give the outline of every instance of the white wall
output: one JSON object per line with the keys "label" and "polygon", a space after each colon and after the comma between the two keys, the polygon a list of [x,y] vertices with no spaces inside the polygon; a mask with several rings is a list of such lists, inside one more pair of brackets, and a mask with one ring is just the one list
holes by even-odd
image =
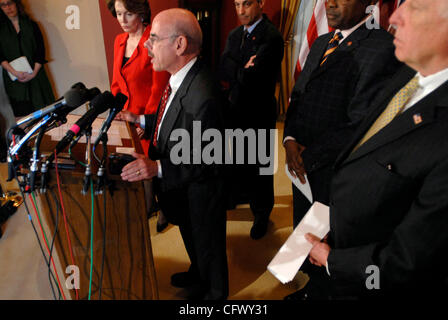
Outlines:
{"label": "white wall", "polygon": [[[52,82],[56,96],[61,97],[75,82],[82,82],[88,87],[98,87],[101,91],[109,90],[109,82],[99,5],[98,0],[24,0],[23,2],[28,13],[39,25],[44,36],[47,53],[49,76]],[[77,5],[80,10],[80,30],[67,30],[66,21],[70,15],[66,13],[66,8],[71,5]]]}

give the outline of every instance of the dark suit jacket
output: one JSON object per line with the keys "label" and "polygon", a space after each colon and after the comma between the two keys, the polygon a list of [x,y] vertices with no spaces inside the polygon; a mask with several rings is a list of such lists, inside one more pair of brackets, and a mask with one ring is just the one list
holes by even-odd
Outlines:
{"label": "dark suit jacket", "polygon": [[[193,137],[193,121],[199,121],[201,126],[201,133],[210,128],[222,130],[223,126],[223,115],[219,89],[202,61],[198,60],[189,71],[173,99],[160,128],[159,139],[156,147],[151,143],[149,150],[149,157],[153,160],[160,160],[162,168],[163,179],[155,178],[155,186],[158,193],[180,192],[187,193],[192,184],[220,177],[221,173],[219,165],[193,164],[193,152],[199,151],[196,146],[201,137]],[[178,144],[179,140],[171,141],[170,136],[175,129],[184,129],[189,135],[190,164],[173,164],[170,158],[171,150]],[[152,142],[158,113],[153,115],[146,115],[146,124],[145,131]],[[160,205],[173,205],[177,208],[183,204],[172,199]],[[168,217],[170,211],[179,211],[166,208]],[[202,147],[208,143],[202,143]]]}
{"label": "dark suit jacket", "polygon": [[[228,37],[225,49],[222,55],[220,65],[220,80],[228,86],[227,92],[230,105],[229,115],[230,125],[236,128],[275,128],[276,112],[275,86],[278,79],[284,48],[282,36],[264,14],[262,21],[255,28],[245,41],[244,46],[240,49],[244,30],[243,25],[231,31]],[[253,55],[257,56],[254,62],[255,66],[247,69],[243,68]]]}
{"label": "dark suit jacket", "polygon": [[[397,117],[386,127],[351,154],[354,147],[387,105],[396,92],[412,78],[415,72],[406,67],[393,78],[388,88],[378,94],[373,111],[366,119],[357,132],[354,138],[337,160],[332,188],[330,216],[332,248],[328,260],[331,277],[339,294],[348,295],[378,294],[398,291],[427,296],[443,285],[446,293],[446,268],[448,261],[448,82]],[[380,268],[380,290],[367,291],[365,285],[367,276],[366,267],[374,264]],[[430,290],[416,291],[417,287]]]}
{"label": "dark suit jacket", "polygon": [[[394,48],[391,35],[382,29],[368,30],[363,24],[349,36],[328,58],[324,65],[320,66],[322,57],[334,32],[319,37],[313,45],[308,56],[304,69],[297,80],[291,98],[291,102],[287,112],[284,135],[294,137],[298,143],[306,147],[302,155],[307,173],[311,180],[311,173],[324,167],[332,166],[338,155],[351,138],[359,124],[371,109],[369,106],[372,98],[386,79],[396,72],[400,64],[394,56]],[[330,183],[331,175],[320,179],[324,183]]]}

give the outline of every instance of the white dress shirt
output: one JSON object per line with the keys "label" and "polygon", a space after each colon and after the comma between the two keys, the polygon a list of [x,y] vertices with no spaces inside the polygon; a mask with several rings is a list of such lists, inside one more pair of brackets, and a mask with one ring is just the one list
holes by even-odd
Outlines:
{"label": "white dress shirt", "polygon": [[434,74],[425,77],[418,73],[417,72],[417,76],[419,80],[419,87],[407,104],[403,110],[403,112],[410,108],[439,87],[445,82],[448,81],[448,67]]}
{"label": "white dress shirt", "polygon": [[[180,70],[176,73],[171,76],[169,82],[172,91],[168,99],[167,104],[161,119],[159,126],[158,134],[157,139],[158,139],[160,134],[164,119],[175,96],[186,76],[197,60],[197,56],[190,61]],[[158,170],[158,177],[162,179],[162,168],[161,164],[159,160],[157,160]],[[143,129],[145,128],[145,117],[143,114],[140,118],[140,124]]]}

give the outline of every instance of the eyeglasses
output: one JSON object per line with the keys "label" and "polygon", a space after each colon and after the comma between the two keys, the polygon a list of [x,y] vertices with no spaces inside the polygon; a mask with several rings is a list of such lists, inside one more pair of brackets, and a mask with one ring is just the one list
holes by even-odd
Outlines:
{"label": "eyeglasses", "polygon": [[0,7],[3,8],[4,8],[14,5],[14,2],[12,1],[7,1],[9,2],[0,3]]}
{"label": "eyeglasses", "polygon": [[179,37],[181,35],[173,35],[161,38],[159,38],[159,37],[155,35],[151,35],[149,38],[149,41],[152,47],[156,42],[158,42],[162,41],[166,39]]}

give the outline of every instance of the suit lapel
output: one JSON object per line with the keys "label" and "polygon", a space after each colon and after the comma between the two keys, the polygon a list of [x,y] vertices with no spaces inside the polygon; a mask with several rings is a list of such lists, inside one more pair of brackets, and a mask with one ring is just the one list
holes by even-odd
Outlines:
{"label": "suit lapel", "polygon": [[373,102],[371,110],[373,111],[364,119],[352,139],[340,154],[335,163],[335,167],[337,167],[343,163],[349,156],[354,148],[362,138],[374,122],[384,110],[394,95],[415,75],[415,71],[405,65],[400,71],[395,74],[395,75],[377,94],[383,97]]}
{"label": "suit lapel", "polygon": [[[444,107],[448,106],[448,98],[446,94],[448,87],[448,82],[446,82],[440,87],[403,113],[399,115],[388,125],[367,141],[354,152],[350,154],[346,160],[342,163],[347,163],[357,159],[419,128],[432,123],[435,119],[436,113],[435,111],[437,107]],[[365,129],[366,132],[370,126]],[[361,139],[362,135],[357,137]],[[375,118],[371,123],[377,119]]]}
{"label": "suit lapel", "polygon": [[124,57],[126,46],[126,42],[128,38],[128,36],[124,37],[123,36],[123,40],[118,46],[117,55],[115,58],[116,65],[117,75],[119,79],[119,82],[123,83],[127,91],[122,93],[128,96],[129,96],[128,88],[127,87],[127,83],[124,78],[123,75],[123,67],[122,65]]}
{"label": "suit lapel", "polygon": [[323,43],[319,49],[319,54],[314,57],[315,72],[313,72],[312,78],[316,77],[325,72],[335,64],[342,63],[344,58],[349,56],[349,53],[355,50],[360,46],[360,42],[369,36],[371,30],[369,30],[363,25],[357,29],[350,34],[338,47],[332,54],[328,56],[327,60],[321,67],[320,64],[323,56],[326,51],[329,42],[334,35],[334,32],[329,34],[326,43]]}
{"label": "suit lapel", "polygon": [[176,121],[180,113],[183,108],[182,103],[182,98],[186,96],[191,83],[199,71],[201,63],[198,59],[190,70],[187,74],[178,90],[177,91],[171,103],[163,121],[160,128],[160,133],[159,135],[158,146],[162,154],[165,150],[166,146]]}

